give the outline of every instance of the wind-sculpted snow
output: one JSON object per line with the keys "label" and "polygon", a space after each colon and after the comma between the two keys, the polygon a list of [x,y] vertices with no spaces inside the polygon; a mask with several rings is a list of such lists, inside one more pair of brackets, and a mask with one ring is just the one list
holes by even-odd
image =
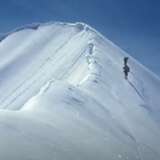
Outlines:
{"label": "wind-sculpted snow", "polygon": [[[73,24],[56,22],[54,23],[30,25],[19,29],[7,35],[0,43],[0,110],[0,159],[5,160],[88,160],[115,160],[119,159],[128,160],[160,160],[160,142],[159,138],[160,132],[160,102],[159,98],[160,92],[160,82],[159,78],[99,33],[87,25],[82,23],[77,23]],[[128,80],[125,80],[122,70],[124,56],[129,56],[129,65],[131,69]]]}

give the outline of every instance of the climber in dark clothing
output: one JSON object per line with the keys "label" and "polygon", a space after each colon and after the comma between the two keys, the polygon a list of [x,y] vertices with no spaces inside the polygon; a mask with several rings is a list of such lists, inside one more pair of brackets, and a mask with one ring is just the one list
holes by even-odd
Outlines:
{"label": "climber in dark clothing", "polygon": [[125,77],[126,81],[128,78],[128,74],[130,71],[130,69],[128,65],[127,65],[129,57],[128,59],[128,57],[124,57],[124,65],[123,70]]}
{"label": "climber in dark clothing", "polygon": [[126,64],[123,68],[124,73],[126,81],[128,78],[128,74],[130,71],[130,69],[128,65]]}

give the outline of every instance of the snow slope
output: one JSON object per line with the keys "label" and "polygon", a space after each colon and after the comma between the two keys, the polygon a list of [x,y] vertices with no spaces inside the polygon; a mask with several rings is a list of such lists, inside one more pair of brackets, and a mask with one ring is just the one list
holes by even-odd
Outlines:
{"label": "snow slope", "polygon": [[118,47],[92,28],[85,24],[81,23],[72,24],[55,22],[56,23],[28,25],[30,26],[21,28],[2,37],[0,43],[0,55],[1,59],[0,64],[0,159],[5,160],[91,160],[115,160],[119,159],[128,160],[160,160],[160,121],[159,117],[160,113],[160,79],[130,56],[129,64],[131,71],[128,81],[125,80],[122,70],[123,64],[123,57],[128,55]]}

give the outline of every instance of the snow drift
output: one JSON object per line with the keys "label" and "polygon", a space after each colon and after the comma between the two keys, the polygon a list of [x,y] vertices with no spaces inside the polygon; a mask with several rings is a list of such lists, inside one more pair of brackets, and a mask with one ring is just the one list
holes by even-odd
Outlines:
{"label": "snow drift", "polygon": [[[160,160],[160,121],[159,117],[160,113],[160,82],[159,78],[107,39],[88,25],[81,23],[72,24],[55,22],[57,23],[39,24],[31,25],[23,27],[1,37],[0,46],[0,116],[0,159],[5,160],[88,160],[115,160],[119,159],[128,160]],[[129,56],[129,65],[131,69],[128,81],[125,80],[122,70],[124,56]]]}

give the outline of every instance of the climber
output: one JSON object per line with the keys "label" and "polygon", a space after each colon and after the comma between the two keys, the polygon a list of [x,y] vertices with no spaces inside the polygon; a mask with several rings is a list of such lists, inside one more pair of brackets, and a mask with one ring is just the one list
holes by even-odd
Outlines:
{"label": "climber", "polygon": [[126,81],[128,78],[128,74],[130,71],[130,69],[128,65],[126,64],[123,68],[123,69],[125,76]]}
{"label": "climber", "polygon": [[130,69],[128,65],[127,65],[129,57],[128,59],[128,57],[124,57],[124,65],[123,70],[125,77],[126,81],[128,78],[128,74],[130,71]]}

